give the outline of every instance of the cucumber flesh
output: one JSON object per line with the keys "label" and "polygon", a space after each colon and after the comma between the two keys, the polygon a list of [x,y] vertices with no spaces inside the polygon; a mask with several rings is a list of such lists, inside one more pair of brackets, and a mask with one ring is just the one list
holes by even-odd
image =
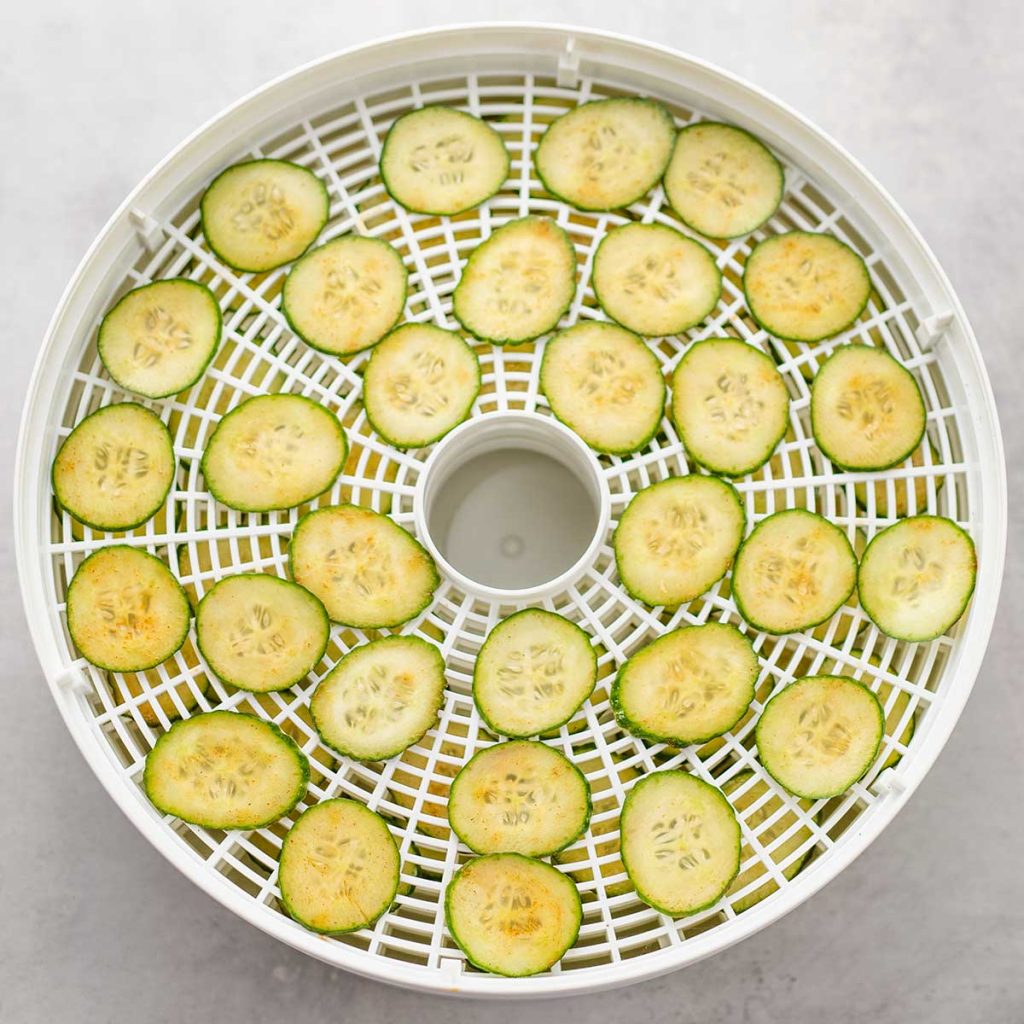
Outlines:
{"label": "cucumber flesh", "polygon": [[[912,513],[925,512],[928,501],[928,476],[918,475],[904,479],[894,479],[892,483],[892,500],[887,480],[858,481],[854,485],[855,501],[860,508],[868,510],[870,493],[873,489],[874,513],[881,519],[902,518]],[[925,467],[925,446],[931,451],[930,465],[939,465],[942,459],[930,441],[916,448],[909,461],[911,467]],[[945,479],[942,475],[933,478],[936,491],[942,488]],[[911,508],[911,493],[913,497],[913,508]]]}

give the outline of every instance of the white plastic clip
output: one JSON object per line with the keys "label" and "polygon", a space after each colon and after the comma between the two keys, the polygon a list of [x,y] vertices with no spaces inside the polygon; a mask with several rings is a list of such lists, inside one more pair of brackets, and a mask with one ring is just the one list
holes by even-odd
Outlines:
{"label": "white plastic clip", "polygon": [[165,233],[158,222],[148,214],[136,207],[132,207],[129,212],[129,219],[146,249],[150,251],[154,250],[163,238]]}
{"label": "white plastic clip", "polygon": [[922,322],[917,331],[917,339],[922,351],[931,351],[953,322],[954,316],[950,311],[928,317]]}
{"label": "white plastic clip", "polygon": [[881,796],[890,793],[898,795],[903,793],[906,789],[906,785],[900,775],[896,773],[895,768],[887,768],[881,772],[870,788],[874,791],[876,795]]}
{"label": "white plastic clip", "polygon": [[575,37],[569,37],[566,42],[564,50],[559,56],[557,74],[557,83],[558,87],[575,88],[579,83],[579,55],[575,50]]}
{"label": "white plastic clip", "polygon": [[91,686],[85,675],[79,667],[73,665],[65,668],[58,675],[56,681],[60,687],[74,694],[85,694],[91,691]]}
{"label": "white plastic clip", "polygon": [[461,985],[461,979],[464,971],[465,965],[464,961],[456,958],[441,958],[438,965],[440,973],[451,991],[455,992],[459,990]]}

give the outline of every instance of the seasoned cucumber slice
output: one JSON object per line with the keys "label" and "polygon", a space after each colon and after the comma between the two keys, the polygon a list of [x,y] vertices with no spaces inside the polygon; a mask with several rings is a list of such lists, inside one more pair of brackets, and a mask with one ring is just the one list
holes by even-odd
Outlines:
{"label": "seasoned cucumber slice", "polygon": [[271,723],[252,715],[222,710],[203,713],[176,723],[159,738],[147,757],[143,782],[147,797],[161,811],[205,828],[234,829],[259,829],[288,814],[305,794],[309,776],[308,760],[293,740]]}
{"label": "seasoned cucumber slice", "polygon": [[620,820],[622,857],[627,872],[642,900],[661,912],[673,916],[691,914],[714,905],[728,889],[740,867],[741,830],[732,807],[719,789],[681,770],[663,770],[644,776],[627,795]]}
{"label": "seasoned cucumber slice", "polygon": [[399,253],[383,240],[347,234],[314,249],[295,264],[285,282],[282,293],[282,311],[294,332],[310,346],[332,355],[350,355],[375,345],[396,325],[404,310],[407,292],[407,273]]}
{"label": "seasoned cucumber slice", "polygon": [[328,934],[347,933],[370,925],[393,904],[399,886],[401,870],[399,850],[385,820],[378,814],[352,799],[335,798],[314,805],[300,815],[284,839],[279,862],[279,882],[282,903],[290,916],[312,931]]}
{"label": "seasoned cucumber slice", "polygon": [[144,551],[125,545],[114,545],[99,549],[83,561],[74,575],[67,592],[67,623],[72,640],[85,658],[98,667],[117,672],[137,672],[160,664],[181,648],[188,633],[191,613],[187,598],[176,578],[162,561]]}
{"label": "seasoned cucumber slice", "polygon": [[513,853],[488,855],[469,861],[455,875],[447,887],[445,898],[446,924],[452,937],[473,965],[482,970],[513,977],[526,976],[544,971],[559,961],[576,940],[582,920],[582,906],[578,892],[572,881],[549,864]]}
{"label": "seasoned cucumber slice", "polygon": [[795,231],[765,239],[756,245],[746,263],[743,282],[748,307],[753,317],[764,330],[778,338],[793,341],[813,342],[834,336],[853,325],[867,304],[871,290],[870,278],[863,258],[833,236]]}
{"label": "seasoned cucumber slice", "polygon": [[715,477],[691,475],[655,483],[637,493],[624,511],[613,536],[613,546],[620,579],[631,595],[646,604],[674,607],[699,597],[727,572],[743,537],[745,518],[742,502],[732,485]]}
{"label": "seasoned cucumber slice", "polygon": [[288,161],[261,159],[240,163],[228,168],[215,178],[202,197],[200,206],[203,232],[210,248],[224,264],[245,272],[264,272],[280,266],[300,256],[313,242],[326,223],[329,215],[329,199],[326,186],[310,171]]}
{"label": "seasoned cucumber slice", "polygon": [[347,454],[347,443],[341,424],[334,414],[306,397],[288,394],[255,396],[244,401],[220,420],[210,438],[202,458],[202,471],[209,491],[220,502],[239,511],[260,512],[291,508],[310,500],[330,489],[343,468]]}
{"label": "seasoned cucumber slice", "polygon": [[856,584],[857,560],[849,541],[843,531],[818,514],[799,509],[789,509],[770,515],[758,524],[739,550],[732,577],[732,592],[741,615],[758,629],[775,634],[786,634],[810,628],[830,618],[850,597]]}
{"label": "seasoned cucumber slice", "polygon": [[973,542],[966,532],[949,519],[937,516],[923,515],[904,519],[876,534],[866,549],[859,569],[858,584],[861,603],[866,613],[884,634],[913,643],[928,640],[943,635],[963,615],[974,589],[976,576],[976,556]]}
{"label": "seasoned cucumber slice", "polygon": [[759,670],[758,658],[749,639],[733,625],[715,622],[681,628],[660,637],[629,658],[620,668],[612,688],[611,703],[618,721],[629,732],[647,739],[681,745],[704,742],[729,730],[740,720],[752,701]]}
{"label": "seasoned cucumber slice", "polygon": [[584,103],[561,116],[546,129],[535,152],[534,165],[541,182],[549,192],[582,210],[605,211],[625,207],[639,200],[658,183],[669,160],[675,135],[673,116],[658,102],[639,98],[614,98]]}
{"label": "seasoned cucumber slice", "polygon": [[489,634],[479,652],[474,668],[473,694],[476,705],[485,723],[494,733],[510,737],[530,737],[557,728],[569,720],[593,691],[597,674],[597,656],[588,636],[580,627],[555,613],[538,609],[525,609],[503,620]]}
{"label": "seasoned cucumber slice", "polygon": [[815,375],[811,389],[810,410],[812,431],[819,448],[837,466],[850,470],[882,470],[902,462],[919,446],[925,431],[926,413],[924,402],[914,376],[885,350],[861,344],[852,344],[836,349]]}
{"label": "seasoned cucumber slice", "polygon": [[380,174],[385,187],[394,200],[413,212],[441,216],[462,213],[477,206],[499,191],[509,172],[510,160],[501,136],[483,120],[451,107],[428,106],[400,116],[392,125],[385,140],[380,161]]}
{"label": "seasoned cucumber slice", "polygon": [[672,416],[687,451],[694,461],[715,473],[737,477],[753,472],[768,461],[786,432],[789,418],[789,396],[785,381],[770,356],[736,338],[716,338],[697,343],[688,350],[679,363],[673,376]]}
{"label": "seasoned cucumber slice", "polygon": [[357,647],[345,656],[317,687],[311,699],[310,707],[316,728],[325,744],[337,752],[360,760],[379,761],[395,756],[419,740],[436,722],[445,689],[445,663],[437,646],[415,636],[388,636]]}
{"label": "seasoned cucumber slice", "polygon": [[798,679],[775,695],[764,708],[754,730],[759,759],[766,770],[777,782],[794,795],[812,800],[832,797],[843,793],[866,773],[876,756],[884,731],[884,713],[874,692],[855,680],[840,676],[821,675]]}
{"label": "seasoned cucumber slice", "polygon": [[[892,480],[892,501],[887,480],[859,481],[854,484],[854,492],[857,505],[864,509],[869,509],[869,494],[873,490],[875,514],[880,518],[903,518],[911,512],[910,501],[911,492],[914,497],[914,513],[924,512],[928,499],[928,477],[923,474],[910,478]],[[921,467],[925,465],[925,445],[920,445],[909,458],[911,467]],[[929,440],[926,445],[931,454],[931,465],[941,464],[941,457]],[[944,476],[934,476],[933,480],[936,491],[942,488],[945,481]]]}
{"label": "seasoned cucumber slice", "polygon": [[164,505],[174,479],[175,463],[172,438],[165,424],[149,409],[134,403],[121,403],[100,408],[81,421],[62,444],[52,466],[52,485],[58,504],[81,523],[101,531],[122,531],[131,529],[147,521]]}
{"label": "seasoned cucumber slice", "polygon": [[449,822],[459,838],[477,854],[514,852],[533,857],[547,856],[571,844],[586,830],[591,808],[590,791],[584,776],[562,753],[540,742],[518,740],[494,745],[476,753],[457,775],[451,787],[448,805]]}
{"label": "seasoned cucumber slice", "polygon": [[333,621],[359,628],[380,628],[397,626],[417,615],[429,605],[440,580],[432,558],[416,539],[385,515],[350,504],[324,507],[309,513],[297,523],[290,545],[291,572],[295,581],[320,598]]}
{"label": "seasoned cucumber slice", "polygon": [[453,295],[453,314],[466,330],[479,339],[497,344],[515,344],[531,340],[553,329],[571,304],[576,289],[576,256],[574,247],[565,231],[549,217],[529,216],[503,224],[474,250],[467,261]]}
{"label": "seasoned cucumber slice", "polygon": [[546,344],[540,374],[540,383],[554,414],[596,450],[611,454],[626,454],[644,447],[658,431],[664,409],[665,385],[659,362],[654,354],[639,337],[613,324],[590,322],[578,324],[559,333]]}
{"label": "seasoned cucumber slice", "polygon": [[326,610],[315,596],[293,582],[263,573],[247,573],[221,579],[200,601],[196,614],[196,630],[199,647],[210,669],[224,682],[244,690],[263,692],[285,689],[301,682],[323,657],[330,635],[330,626]]}
{"label": "seasoned cucumber slice", "polygon": [[643,336],[664,336],[682,333],[705,319],[718,303],[722,288],[722,275],[712,255],[700,244],[665,224],[634,224],[613,228],[602,240],[594,257],[592,285],[599,304],[610,317],[627,328]]}
{"label": "seasoned cucumber slice", "polygon": [[367,417],[374,430],[388,443],[402,448],[419,448],[434,443],[467,418],[480,388],[480,367],[475,352],[458,333],[427,324],[406,323],[395,329],[376,347],[365,370],[363,399]]}
{"label": "seasoned cucumber slice", "polygon": [[710,238],[734,238],[756,230],[774,214],[782,199],[785,185],[783,169],[772,153],[757,138],[743,130],[723,123],[705,122],[688,126],[679,132],[664,178],[664,187],[669,203],[685,223],[698,232]]}
{"label": "seasoned cucumber slice", "polygon": [[220,308],[212,292],[205,285],[186,279],[158,280],[125,294],[104,317],[98,333],[97,348],[101,361],[114,381],[126,390],[154,399],[176,394],[191,386],[200,378],[216,351],[221,339],[222,321]]}

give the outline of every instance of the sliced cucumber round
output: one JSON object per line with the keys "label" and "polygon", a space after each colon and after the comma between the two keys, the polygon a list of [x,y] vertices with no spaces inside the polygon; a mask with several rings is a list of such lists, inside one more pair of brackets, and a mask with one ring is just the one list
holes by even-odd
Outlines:
{"label": "sliced cucumber round", "polygon": [[448,812],[450,824],[463,843],[478,854],[515,852],[531,857],[548,856],[574,842],[587,828],[591,807],[589,786],[579,769],[560,752],[540,742],[517,740],[494,745],[476,753],[455,777],[450,789]]}
{"label": "sliced cucumber round", "polygon": [[767,462],[786,433],[789,417],[789,396],[785,381],[770,356],[736,338],[714,338],[694,344],[679,362],[672,379],[672,417],[688,453],[695,462],[713,472],[732,477],[739,477],[755,471]]}
{"label": "sliced cucumber round", "polygon": [[164,562],[142,550],[124,545],[115,545],[99,549],[82,562],[69,585],[67,595],[67,623],[72,640],[83,656],[94,665],[114,672],[137,672],[159,665],[181,648],[188,634],[191,612],[185,592]]}
{"label": "sliced cucumber round", "polygon": [[212,292],[204,285],[188,279],[168,279],[141,286],[125,294],[105,316],[99,328],[97,347],[100,359],[113,380],[126,390],[154,399],[175,395],[193,385],[202,375],[214,355],[221,340],[222,320],[220,308]]}
{"label": "sliced cucumber round", "polygon": [[497,344],[516,344],[529,341],[553,329],[571,304],[576,289],[576,254],[572,243],[565,231],[549,217],[529,216],[503,224],[474,250],[467,261],[453,295],[453,314],[466,330],[479,339]]}
{"label": "sliced cucumber round", "polygon": [[427,324],[406,323],[396,328],[375,348],[365,370],[363,399],[367,417],[374,430],[388,443],[400,448],[420,448],[434,443],[467,418],[480,389],[480,366],[475,352],[458,333]]}
{"label": "sliced cucumber round", "polygon": [[[889,485],[885,479],[859,481],[854,484],[855,501],[860,508],[868,510],[870,490],[874,492],[874,511],[878,518],[903,518],[911,512],[910,495],[914,496],[914,513],[924,512],[928,499],[928,475],[918,475],[911,478],[894,480],[892,488],[893,500],[889,499]],[[921,467],[925,465],[925,446],[931,451],[931,465],[941,464],[942,459],[930,441],[916,448],[910,459],[910,467]],[[933,477],[936,492],[943,486],[946,477],[939,475]]]}
{"label": "sliced cucumber round", "polygon": [[673,916],[688,915],[714,905],[729,888],[740,868],[741,830],[732,807],[719,789],[681,770],[662,770],[644,776],[627,795],[620,820],[622,860],[640,898],[660,912]]}
{"label": "sliced cucumber round", "polygon": [[329,215],[329,197],[324,183],[310,171],[286,160],[260,159],[233,165],[216,177],[203,195],[200,205],[203,233],[210,248],[223,263],[237,270],[256,273],[268,271],[297,258],[311,245],[326,223]]}
{"label": "sliced cucumber round", "polygon": [[618,722],[631,733],[653,741],[684,745],[702,743],[731,729],[741,719],[753,699],[760,666],[750,639],[730,624],[714,622],[702,625],[685,627],[661,636],[628,659],[619,670],[612,688],[610,701]]}
{"label": "sliced cucumber round", "polygon": [[512,852],[476,858],[463,865],[449,883],[445,896],[446,923],[451,936],[472,964],[481,970],[512,977],[528,976],[546,970],[559,961],[576,940],[582,920],[582,906],[578,892],[572,881],[551,865]]}
{"label": "sliced cucumber round", "polygon": [[713,256],[700,244],[666,225],[634,223],[615,228],[605,235],[594,257],[592,283],[596,298],[604,311],[617,322],[640,335],[659,337],[680,334],[704,320],[715,308],[721,295],[722,276]]}
{"label": "sliced cucumber round", "polygon": [[976,575],[976,556],[973,541],[965,531],[945,517],[922,515],[904,519],[883,530],[871,540],[862,558],[858,579],[860,600],[865,612],[882,632],[896,639],[918,643],[945,634],[962,616],[974,590]]}
{"label": "sliced cucumber round", "polygon": [[864,260],[848,246],[829,235],[795,231],[768,238],[757,244],[747,259],[743,281],[747,304],[753,317],[762,328],[777,338],[793,341],[813,342],[834,336],[852,326],[866,307],[871,291],[871,282]]}
{"label": "sliced cucumber round", "polygon": [[676,130],[672,115],[659,102],[638,98],[613,98],[584,103],[561,116],[548,127],[541,138],[534,157],[534,165],[541,182],[549,192],[582,210],[605,211],[621,208],[638,201],[658,183],[669,161]]}
{"label": "sliced cucumber round", "polygon": [[628,454],[646,446],[659,429],[665,403],[665,384],[658,359],[639,337],[614,324],[587,321],[558,333],[546,344],[540,374],[540,383],[554,414],[596,450],[610,454]]}
{"label": "sliced cucumber round", "polygon": [[811,628],[828,619],[843,605],[853,592],[857,577],[857,558],[844,532],[820,515],[800,509],[788,509],[769,516],[759,523],[740,548],[732,575],[732,593],[741,615],[756,628],[768,633],[785,634]]}
{"label": "sliced cucumber round", "polygon": [[246,573],[222,579],[205,594],[196,611],[196,631],[199,648],[210,669],[224,682],[243,690],[262,692],[286,689],[303,681],[324,655],[330,636],[330,623],[322,603],[311,593],[293,582],[263,573]]}
{"label": "sliced cucumber round", "polygon": [[613,537],[613,546],[620,579],[632,596],[649,605],[675,607],[698,597],[726,574],[743,537],[745,519],[742,501],[733,486],[715,477],[691,475],[653,483],[635,495],[622,515]]}
{"label": "sliced cucumber round", "polygon": [[285,282],[282,293],[281,308],[292,330],[311,347],[332,355],[347,356],[376,345],[396,324],[404,311],[407,293],[407,273],[399,253],[384,240],[346,234],[314,249],[295,264]]}
{"label": "sliced cucumber round", "polygon": [[368,927],[390,907],[397,895],[401,874],[399,850],[385,820],[378,814],[352,799],[336,798],[321,802],[303,812],[284,838],[279,863],[279,883],[282,903],[290,916],[308,929],[322,934],[341,934]]}
{"label": "sliced cucumber round", "polygon": [[232,829],[260,829],[289,813],[305,795],[309,776],[308,760],[294,741],[271,723],[252,715],[222,710],[203,713],[176,723],[158,739],[146,759],[143,783],[147,797],[160,811],[205,828]]}
{"label": "sliced cucumber round", "polygon": [[333,621],[358,628],[381,628],[398,626],[422,612],[430,603],[440,580],[433,559],[414,537],[383,514],[351,504],[343,504],[314,510],[303,517],[295,527],[290,546],[290,565],[294,580],[320,598]]}
{"label": "sliced cucumber round", "polygon": [[386,190],[397,203],[414,212],[436,216],[455,215],[476,207],[499,191],[509,173],[510,159],[501,137],[487,122],[457,109],[443,106],[428,106],[403,115],[394,122],[385,139],[380,162],[380,174]]}
{"label": "sliced cucumber round", "polygon": [[759,759],[766,770],[778,783],[794,795],[812,800],[828,798],[842,794],[866,773],[875,759],[884,731],[884,713],[874,692],[855,680],[840,676],[821,675],[799,679],[784,688],[767,703],[756,725],[755,736]]}
{"label": "sliced cucumber round", "polygon": [[347,442],[340,422],[332,412],[306,397],[292,394],[259,395],[245,400],[219,421],[202,456],[202,472],[210,493],[225,506],[244,512],[261,512],[291,508],[311,500],[331,488],[343,468],[347,455]]}
{"label": "sliced cucumber round", "polygon": [[538,609],[525,609],[503,620],[489,634],[479,652],[474,668],[473,696],[484,723],[496,734],[518,738],[534,736],[559,727],[571,718],[593,691],[597,675],[597,656],[588,636],[580,627],[556,613]]}
{"label": "sliced cucumber round", "polygon": [[698,232],[710,238],[734,238],[755,231],[774,214],[782,200],[785,186],[783,167],[768,148],[750,133],[730,125],[712,122],[702,122],[684,128],[678,134],[670,161],[664,175],[664,187],[669,203],[685,223]]}
{"label": "sliced cucumber round", "polygon": [[100,408],[81,421],[66,439],[57,454],[52,467],[52,486],[58,504],[81,523],[101,531],[127,531],[149,520],[164,505],[174,479],[175,459],[170,432],[160,418],[148,409],[135,403],[121,403]]}

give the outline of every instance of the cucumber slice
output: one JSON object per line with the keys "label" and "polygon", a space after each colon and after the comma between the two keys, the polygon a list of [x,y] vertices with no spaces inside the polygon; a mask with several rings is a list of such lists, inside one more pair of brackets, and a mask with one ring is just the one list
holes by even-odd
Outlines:
{"label": "cucumber slice", "polygon": [[385,139],[380,162],[381,179],[390,196],[401,205],[414,212],[436,216],[455,215],[476,207],[500,190],[509,173],[510,159],[501,137],[487,122],[454,108],[442,106],[428,106],[400,116],[392,125]]}
{"label": "cucumber slice", "polygon": [[561,116],[548,127],[541,138],[534,157],[534,165],[541,182],[549,192],[582,210],[605,211],[621,208],[638,201],[658,183],[668,163],[675,137],[675,124],[671,115],[659,102],[637,98],[613,98],[584,103]]}
{"label": "cucumber slice", "polygon": [[[878,680],[876,694],[885,714],[885,736],[891,737],[896,735],[910,701],[910,693],[884,680]],[[898,742],[906,748],[913,737],[916,726],[916,717],[911,714],[898,737]],[[902,753],[892,748],[878,771],[895,766],[902,759]],[[881,669],[881,660],[873,654],[866,657],[867,662]],[[850,653],[855,657],[865,657],[863,650],[855,650]]]}
{"label": "cucumber slice", "polygon": [[316,597],[293,582],[263,573],[247,573],[225,578],[214,585],[200,601],[196,614],[196,631],[199,648],[211,670],[224,682],[243,690],[262,692],[286,689],[303,681],[324,655],[331,634],[327,611]]}
{"label": "cucumber slice", "polygon": [[684,222],[696,231],[708,237],[718,239],[739,237],[757,229],[774,214],[782,200],[785,185],[783,168],[777,159],[756,137],[741,129],[723,123],[705,122],[688,126],[679,132],[664,178],[664,187],[669,203]]}
{"label": "cucumber slice", "polygon": [[397,894],[401,875],[399,850],[385,820],[379,815],[352,799],[336,798],[321,802],[302,813],[284,838],[279,863],[279,883],[282,903],[290,916],[308,929],[319,933],[336,934],[351,932],[370,925],[391,906]]}
{"label": "cucumber slice", "polygon": [[445,913],[448,930],[471,964],[484,971],[514,977],[536,974],[553,966],[576,941],[582,921],[582,906],[578,892],[570,879],[549,864],[513,853],[486,856],[469,861],[452,878],[445,893]]}
{"label": "cucumber slice", "polygon": [[[855,501],[860,508],[869,509],[869,487],[874,493],[874,511],[879,518],[903,518],[911,512],[910,495],[914,495],[914,512],[924,512],[928,499],[928,476],[918,475],[904,480],[894,479],[892,488],[893,498],[891,502],[887,480],[859,481],[854,484]],[[921,467],[925,465],[925,444],[917,448],[910,458],[910,467]],[[929,440],[926,446],[930,449],[932,466],[941,463],[941,457]],[[936,491],[942,488],[945,481],[943,476],[933,477]]]}
{"label": "cucumber slice", "polygon": [[618,721],[627,731],[642,738],[684,746],[704,742],[729,730],[741,719],[753,699],[760,666],[751,641],[732,624],[713,622],[702,625],[685,627],[663,635],[632,656],[620,668],[612,688],[611,704]]}
{"label": "cucumber slice", "polygon": [[703,321],[716,307],[722,292],[722,275],[711,253],[696,241],[666,225],[633,223],[610,230],[599,245],[593,263],[592,286],[599,305],[612,319],[640,335],[658,337],[679,334]]}
{"label": "cucumber slice", "polygon": [[755,246],[746,263],[743,282],[748,308],[759,326],[777,338],[791,341],[816,342],[833,336],[851,327],[866,307],[871,291],[870,277],[863,259],[849,247],[832,236],[794,231],[764,239]]}
{"label": "cucumber slice", "polygon": [[243,512],[261,512],[291,508],[311,500],[330,489],[343,468],[347,455],[347,442],[340,423],[334,414],[306,397],[288,394],[260,395],[246,400],[221,418],[209,440],[200,464],[209,492],[224,505]]}
{"label": "cucumber slice", "polygon": [[105,316],[99,328],[97,347],[100,359],[113,380],[124,389],[154,399],[175,395],[191,386],[201,377],[216,351],[221,340],[222,320],[220,308],[213,294],[206,286],[188,279],[169,279],[154,282],[135,289],[123,296]]}
{"label": "cucumber slice", "polygon": [[361,760],[378,761],[393,757],[421,739],[436,722],[445,692],[445,662],[437,646],[415,636],[389,636],[356,647],[344,657],[317,687],[311,699],[310,707],[316,728],[325,745],[341,754]]}
{"label": "cucumber slice", "polygon": [[210,248],[223,263],[237,270],[256,273],[268,271],[297,258],[311,245],[326,223],[329,215],[329,196],[324,184],[312,171],[283,160],[260,159],[241,163],[228,168],[215,178],[202,197],[200,207],[203,233]]}
{"label": "cucumber slice", "polygon": [[473,697],[482,718],[489,729],[496,734],[516,738],[534,736],[559,727],[571,718],[593,691],[597,675],[597,656],[588,636],[580,627],[555,613],[538,609],[525,609],[506,618],[490,632],[480,650],[474,668]]}
{"label": "cucumber slice", "polygon": [[146,759],[143,783],[147,797],[160,811],[205,828],[230,829],[252,829],[264,827],[289,813],[305,794],[309,776],[309,763],[299,747],[274,724],[252,715],[219,709],[179,721],[160,737]]}
{"label": "cucumber slice", "polygon": [[740,614],[757,629],[774,634],[787,634],[810,628],[829,619],[850,597],[856,584],[857,558],[844,532],[820,515],[800,509],[788,509],[766,517],[758,524],[739,550],[732,576],[732,592]]}
{"label": "cucumber slice", "polygon": [[464,844],[477,854],[515,852],[531,857],[547,856],[569,845],[586,831],[591,809],[590,790],[582,773],[562,753],[540,742],[518,740],[494,745],[476,753],[456,776],[451,786],[448,807],[449,823]]}
{"label": "cucumber slice", "polygon": [[[782,800],[763,779],[755,777],[752,771],[743,771],[726,782],[722,788],[746,829],[755,836],[759,844],[787,880],[797,876],[812,850],[809,845],[800,855],[796,852],[810,842],[814,832],[805,825],[799,825],[797,815],[784,807]],[[747,910],[778,890],[779,885],[770,875],[762,860],[758,858],[738,874],[728,891],[730,897],[756,886],[748,892],[729,901],[736,914]],[[745,841],[741,850],[741,863],[748,863],[755,855]],[[797,801],[803,811],[809,812],[813,806],[813,801],[801,799]],[[756,885],[763,878],[763,884]]]}
{"label": "cucumber slice", "polygon": [[429,605],[441,581],[432,558],[416,539],[385,515],[349,503],[314,510],[303,517],[295,527],[290,546],[291,570],[294,580],[320,598],[333,621],[358,628],[381,628],[398,626],[419,614]]}
{"label": "cucumber slice", "polygon": [[660,912],[673,916],[692,914],[716,904],[737,875],[740,865],[741,830],[732,807],[719,789],[681,770],[662,770],[644,776],[627,795],[620,820],[622,859],[640,898]]}
{"label": "cucumber slice", "polygon": [[715,477],[691,475],[653,483],[635,495],[622,515],[613,537],[613,546],[620,579],[631,596],[649,605],[674,607],[699,597],[727,572],[743,537],[745,519],[742,501],[733,486]]}
{"label": "cucumber slice", "polygon": [[714,338],[694,344],[679,362],[672,379],[672,416],[683,443],[692,459],[712,472],[738,478],[755,471],[767,462],[786,433],[789,417],[789,396],[785,381],[770,356],[736,338]]}
{"label": "cucumber slice", "polygon": [[794,795],[812,800],[838,796],[863,777],[875,759],[884,731],[884,713],[874,693],[860,682],[841,676],[820,675],[799,679],[784,688],[767,703],[756,725],[755,736],[759,759],[766,770],[778,783]]}
{"label": "cucumber slice", "polygon": [[904,519],[883,530],[871,540],[863,556],[858,577],[860,600],[865,612],[882,632],[896,639],[917,642],[933,639],[946,633],[962,616],[974,590],[976,575],[976,556],[973,541],[966,532],[949,519],[937,516],[923,515]]}
{"label": "cucumber slice", "polygon": [[85,559],[77,570],[67,591],[67,623],[72,640],[83,656],[97,667],[116,672],[137,672],[159,665],[181,648],[188,634],[191,613],[187,598],[176,578],[162,561],[142,550],[124,545],[113,545],[100,549]]}
{"label": "cucumber slice", "polygon": [[815,376],[811,387],[810,410],[812,431],[819,448],[835,465],[848,470],[883,470],[904,461],[920,444],[926,427],[926,409],[918,386],[912,374],[885,350],[861,344],[839,347],[828,357]]}
{"label": "cucumber slice", "polygon": [[126,531],[145,523],[164,505],[174,479],[175,461],[172,438],[165,424],[149,409],[134,403],[121,403],[100,408],[81,421],[66,439],[57,454],[52,467],[52,486],[58,504],[81,523],[100,531]]}
{"label": "cucumber slice", "polygon": [[516,344],[529,341],[553,329],[572,303],[576,286],[576,254],[572,243],[565,231],[549,217],[529,216],[505,223],[471,253],[453,294],[453,314],[466,330],[479,339],[496,344]]}
{"label": "cucumber slice", "polygon": [[282,311],[293,331],[311,347],[332,355],[347,356],[375,345],[396,325],[404,310],[407,293],[407,273],[399,253],[384,240],[353,235],[347,235],[328,242],[310,252],[295,264],[285,282],[282,293]]}
{"label": "cucumber slice", "polygon": [[406,323],[396,328],[375,349],[365,369],[363,400],[368,420],[375,431],[388,443],[401,448],[420,448],[434,443],[467,418],[480,389],[480,368],[475,352],[458,333],[427,324]]}
{"label": "cucumber slice", "polygon": [[557,334],[546,344],[540,374],[540,383],[554,414],[596,450],[610,454],[628,454],[646,446],[658,431],[663,413],[665,398],[665,385],[658,359],[639,337],[613,324],[590,322],[578,324]]}

